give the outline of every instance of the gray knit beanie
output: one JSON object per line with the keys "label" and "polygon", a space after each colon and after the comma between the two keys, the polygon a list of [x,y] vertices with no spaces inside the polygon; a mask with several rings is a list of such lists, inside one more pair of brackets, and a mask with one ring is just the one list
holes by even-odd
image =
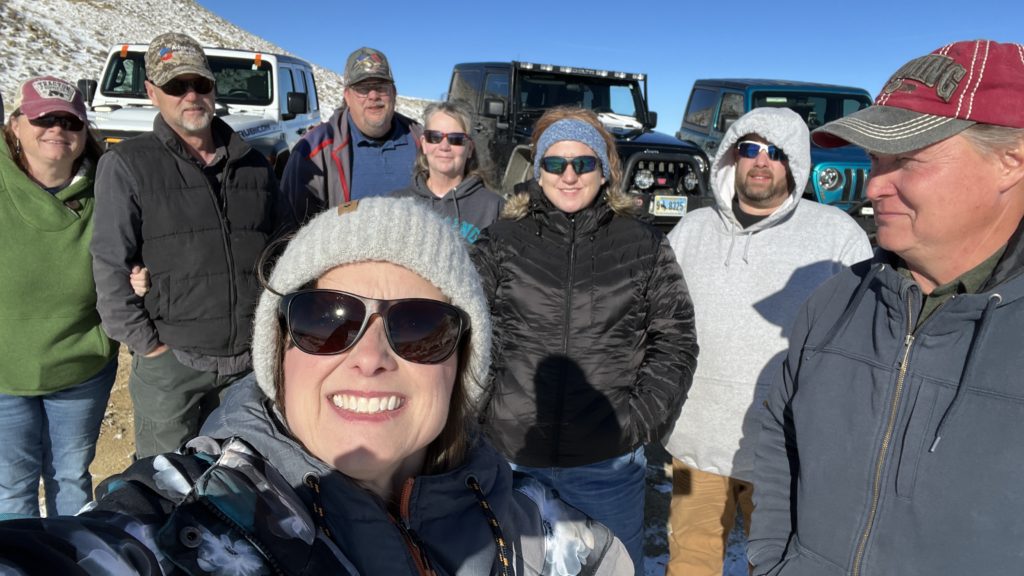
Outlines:
{"label": "gray knit beanie", "polygon": [[[288,294],[317,279],[331,269],[344,264],[366,261],[390,262],[404,267],[418,274],[436,286],[452,303],[467,313],[471,323],[468,378],[465,383],[467,396],[474,405],[480,396],[489,369],[492,333],[488,306],[478,273],[469,256],[466,245],[455,230],[423,203],[411,198],[374,197],[343,204],[318,215],[299,230],[275,265],[268,284],[277,293]],[[277,351],[283,334],[277,315],[281,297],[269,290],[263,290],[256,310],[252,346],[254,370],[259,386],[270,400],[276,398]]]}

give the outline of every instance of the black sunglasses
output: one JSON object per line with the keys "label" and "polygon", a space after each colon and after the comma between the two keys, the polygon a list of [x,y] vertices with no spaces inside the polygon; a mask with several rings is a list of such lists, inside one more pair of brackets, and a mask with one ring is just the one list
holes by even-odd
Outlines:
{"label": "black sunglasses", "polygon": [[45,115],[40,117],[32,119],[28,119],[29,123],[34,126],[47,129],[57,126],[65,130],[76,132],[83,130],[86,124],[76,116],[52,115]]}
{"label": "black sunglasses", "polygon": [[787,158],[781,148],[771,144],[765,144],[753,141],[742,141],[737,144],[737,149],[740,156],[750,159],[756,158],[762,150],[766,151],[770,160],[777,161],[785,161]]}
{"label": "black sunglasses", "polygon": [[208,94],[214,89],[214,82],[204,77],[198,77],[190,79],[175,78],[159,87],[165,93],[171,96],[178,97],[185,95],[190,88],[198,94]]}
{"label": "black sunglasses", "polygon": [[366,332],[372,316],[380,315],[390,347],[399,357],[417,364],[436,364],[447,360],[455,351],[462,336],[469,328],[469,317],[456,306],[436,300],[415,298],[390,300],[379,300],[339,291],[324,289],[307,289],[285,295],[280,302],[278,314],[294,345],[303,352],[314,355],[333,355],[342,353],[352,348]]}
{"label": "black sunglasses", "polygon": [[365,97],[372,91],[376,91],[379,95],[386,95],[390,94],[391,83],[385,82],[375,82],[373,83],[358,83],[351,86],[349,88],[359,95]]}
{"label": "black sunglasses", "polygon": [[548,156],[541,159],[541,166],[543,170],[551,174],[560,175],[564,173],[567,166],[571,164],[575,173],[579,176],[596,170],[599,164],[599,159],[594,156],[579,156],[571,159],[558,156]]}
{"label": "black sunglasses", "polygon": [[440,144],[443,139],[447,138],[448,142],[451,146],[463,146],[467,140],[472,140],[468,134],[461,132],[451,132],[447,133],[435,130],[424,130],[423,135],[426,141],[431,144]]}

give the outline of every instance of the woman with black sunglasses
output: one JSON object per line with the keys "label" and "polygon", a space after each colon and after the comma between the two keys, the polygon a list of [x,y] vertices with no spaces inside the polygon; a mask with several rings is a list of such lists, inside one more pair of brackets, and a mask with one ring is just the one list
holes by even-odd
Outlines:
{"label": "woman with black sunglasses", "polygon": [[43,478],[47,514],[74,514],[92,499],[92,480],[88,468],[93,458],[100,426],[115,376],[117,348],[102,331],[95,307],[96,297],[89,248],[93,227],[93,178],[101,147],[88,129],[84,98],[73,85],[56,77],[32,77],[21,84],[0,145],[0,230],[4,231],[0,257],[0,420],[3,424],[4,445],[0,452],[0,512],[39,516],[39,478]]}
{"label": "woman with black sunglasses", "polygon": [[276,263],[256,310],[253,341],[254,375],[234,385],[197,437],[178,452],[141,460],[99,487],[97,503],[75,518],[0,522],[0,565],[38,568],[46,561],[50,573],[66,574],[75,558],[89,556],[91,573],[329,574],[397,575],[630,574],[633,567],[621,543],[604,527],[563,503],[532,477],[515,476],[505,460],[475,431],[473,414],[490,364],[491,330],[486,298],[463,241],[439,216],[412,199],[369,198],[320,213],[296,234]]}
{"label": "woman with black sunglasses", "polygon": [[494,365],[482,411],[486,432],[517,470],[526,471],[557,491],[566,501],[608,526],[625,543],[638,572],[642,573],[645,458],[644,445],[659,439],[673,423],[691,382],[697,354],[693,308],[671,247],[660,233],[633,217],[633,202],[620,190],[621,169],[613,138],[591,111],[575,108],[552,108],[534,126],[534,180],[507,204],[503,219],[487,228],[472,249],[488,296],[495,324]]}
{"label": "woman with black sunglasses", "polygon": [[476,146],[469,133],[473,112],[465,102],[457,100],[448,102],[436,102],[428,105],[423,114],[424,128],[415,165],[412,185],[393,194],[399,197],[415,197],[428,202],[433,209],[443,215],[468,243],[474,243],[482,230],[499,218],[505,200],[498,194],[488,189],[483,178],[485,171],[481,168]]}

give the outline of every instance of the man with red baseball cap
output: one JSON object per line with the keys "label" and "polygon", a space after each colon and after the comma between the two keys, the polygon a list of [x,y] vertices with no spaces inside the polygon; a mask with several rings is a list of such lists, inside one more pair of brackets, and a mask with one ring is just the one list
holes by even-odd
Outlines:
{"label": "man with red baseball cap", "polygon": [[1024,46],[981,40],[952,43],[906,64],[893,75],[871,107],[817,129],[811,136],[821,146],[859,145],[869,152],[873,163],[867,192],[875,210],[879,249],[874,258],[836,276],[810,297],[792,330],[790,350],[768,400],[755,460],[755,505],[748,554],[755,575],[1020,574],[1024,533],[1024,358],[1020,344],[1024,322]]}

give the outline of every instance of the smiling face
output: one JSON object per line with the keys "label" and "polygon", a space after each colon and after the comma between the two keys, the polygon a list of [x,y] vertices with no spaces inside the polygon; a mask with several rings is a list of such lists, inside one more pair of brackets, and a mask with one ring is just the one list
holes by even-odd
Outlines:
{"label": "smiling face", "polygon": [[[30,174],[37,177],[44,172],[56,171],[64,174],[66,178],[70,178],[74,161],[84,152],[86,141],[86,130],[73,131],[61,128],[59,124],[49,128],[33,126],[25,115],[17,115],[12,118],[11,129],[20,144],[24,163]],[[54,116],[72,116],[62,112],[53,112]]]}
{"label": "smiling face", "polygon": [[[573,214],[593,204],[605,181],[599,162],[597,169],[579,176],[570,163],[562,174],[553,174],[541,169],[540,174],[540,184],[545,196],[553,205],[566,214]],[[544,153],[544,157],[560,156],[570,160],[579,156],[597,156],[590,147],[578,141],[564,140],[552,144]]]}
{"label": "smiling face", "polygon": [[[751,214],[769,214],[781,205],[790,194],[786,163],[781,160],[771,160],[764,149],[753,158],[746,158],[733,150],[736,159],[735,178],[735,188],[738,200],[745,211]],[[752,141],[764,144],[771,144],[766,140],[754,134],[741,137],[738,141]]]}
{"label": "smiling face", "polygon": [[394,84],[383,79],[371,78],[344,89],[343,95],[351,118],[358,128],[365,136],[373,138],[380,138],[386,135],[390,130],[395,108],[396,93]]}
{"label": "smiling face", "polygon": [[[200,135],[208,130],[214,116],[215,96],[215,89],[204,94],[200,94],[190,87],[182,96],[173,96],[165,92],[160,88],[147,80],[145,84],[149,98],[158,109],[166,122],[178,135]],[[192,73],[175,77],[175,79],[188,80],[198,79],[201,77]]]}
{"label": "smiling face", "polygon": [[[867,185],[867,195],[873,206],[879,245],[899,255],[910,264],[911,270],[928,268],[938,262],[980,262],[1005,243],[1005,235],[998,232],[1002,228],[1013,229],[1019,217],[1016,213],[1013,195],[1003,193],[1007,187],[1000,176],[1006,171],[998,157],[981,153],[960,134],[924,148],[897,155],[871,154],[871,175]],[[940,278],[940,282],[952,280]]]}
{"label": "smiling face", "polygon": [[[463,146],[452,146],[446,137],[438,144],[432,144],[426,141],[425,137],[421,136],[421,144],[431,175],[439,174],[451,179],[461,179],[464,175],[466,165],[473,152],[473,141],[466,139]],[[455,118],[444,112],[436,112],[430,116],[425,125],[425,130],[433,130],[445,133],[457,132],[468,133],[468,128],[464,126]]]}
{"label": "smiling face", "polygon": [[[414,476],[422,470],[427,447],[441,432],[447,420],[457,370],[458,352],[439,365],[416,364],[400,358],[390,347],[380,317],[374,317],[361,339],[349,350],[338,355],[320,356],[307,354],[292,346],[285,351],[283,364],[285,413],[289,428],[311,454],[366,486],[385,499],[407,478]],[[338,290],[376,299],[421,298],[447,301],[437,288],[417,274],[401,266],[382,262],[362,262],[335,267],[320,278],[316,287]]]}

